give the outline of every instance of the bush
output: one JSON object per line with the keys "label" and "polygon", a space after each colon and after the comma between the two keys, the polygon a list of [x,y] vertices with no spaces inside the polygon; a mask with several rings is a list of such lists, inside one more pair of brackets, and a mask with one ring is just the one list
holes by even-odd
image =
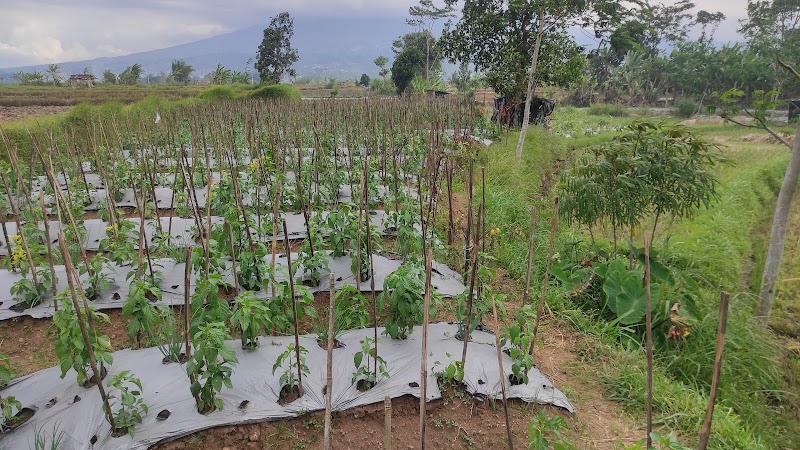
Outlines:
{"label": "bush", "polygon": [[235,91],[231,87],[223,86],[217,86],[209,89],[205,90],[199,94],[199,98],[204,101],[216,102],[219,101],[228,101],[235,100],[236,96]]}
{"label": "bush", "polygon": [[614,117],[623,117],[628,116],[628,112],[625,106],[617,103],[610,104],[592,104],[588,109],[588,115],[606,115]]}
{"label": "bush", "polygon": [[249,94],[248,98],[264,100],[276,100],[280,99],[293,100],[299,100],[301,96],[299,89],[291,85],[283,84],[277,84],[273,85],[269,85],[258,88]]}
{"label": "bush", "polygon": [[676,102],[675,108],[673,111],[673,115],[680,118],[690,118],[697,112],[699,107],[698,104],[691,100],[687,99],[683,99]]}

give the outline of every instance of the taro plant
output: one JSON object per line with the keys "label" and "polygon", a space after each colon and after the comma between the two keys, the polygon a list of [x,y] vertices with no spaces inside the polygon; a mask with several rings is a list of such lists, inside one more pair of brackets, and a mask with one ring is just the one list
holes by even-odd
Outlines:
{"label": "taro plant", "polygon": [[231,327],[237,330],[241,333],[242,349],[254,350],[259,344],[258,337],[261,332],[270,328],[273,323],[271,311],[263,299],[256,298],[254,294],[248,290],[236,297],[234,309],[231,319]]}
{"label": "taro plant", "polygon": [[135,280],[131,283],[128,296],[123,304],[121,315],[129,320],[126,328],[129,339],[138,347],[142,347],[143,342],[150,343],[164,317],[163,311],[167,308],[162,302],[154,304],[154,300],[160,300],[162,293],[158,287],[146,280]]}
{"label": "taro plant", "polygon": [[[311,372],[306,364],[304,355],[308,353],[307,349],[301,346],[297,347],[293,343],[288,346],[286,350],[277,357],[272,369],[273,376],[280,368],[282,371],[279,380],[282,395],[286,395],[294,391],[300,392],[300,387],[298,375],[300,372],[307,375]],[[298,362],[297,354],[300,354]]]}
{"label": "taro plant", "polygon": [[[110,402],[115,400],[119,400],[119,409],[113,413],[114,425],[118,433],[127,433],[133,438],[135,434],[135,426],[141,424],[143,420],[143,416],[148,413],[148,407],[141,398],[143,389],[141,382],[138,378],[134,377],[129,370],[124,370],[110,379],[108,386],[116,389],[119,393],[113,393],[108,396]],[[109,405],[113,408],[113,404]]]}
{"label": "taro plant", "polygon": [[377,352],[374,338],[366,337],[360,341],[361,350],[355,353],[353,361],[356,370],[351,378],[351,383],[363,386],[363,388],[368,389],[372,388],[383,378],[388,378],[389,374],[387,370],[385,361]]}
{"label": "taro plant", "polygon": [[238,363],[236,352],[224,341],[230,337],[224,322],[213,322],[200,325],[193,337],[194,352],[187,365],[186,369],[191,381],[191,392],[197,401],[197,409],[202,415],[223,408],[223,401],[218,397],[223,385],[232,390],[231,375],[233,371],[232,366]]}
{"label": "taro plant", "polygon": [[[76,370],[78,384],[83,385],[89,380],[90,361],[89,353],[86,347],[79,327],[77,314],[81,314],[84,321],[88,320],[86,313],[83,309],[76,313],[70,301],[61,301],[62,308],[53,315],[53,322],[57,329],[57,334],[55,344],[55,353],[59,360],[61,372],[61,378],[64,378],[70,369]],[[96,327],[87,328],[88,336],[101,374],[94,374],[98,379],[102,377],[106,365],[110,365],[113,361],[111,341],[107,336],[99,334]],[[110,323],[108,316],[89,308],[92,322],[96,325],[102,323]]]}

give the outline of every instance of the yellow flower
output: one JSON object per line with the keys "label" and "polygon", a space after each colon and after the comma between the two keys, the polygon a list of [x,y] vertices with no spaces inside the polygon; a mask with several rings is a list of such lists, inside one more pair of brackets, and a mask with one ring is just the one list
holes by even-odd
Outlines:
{"label": "yellow flower", "polygon": [[27,258],[27,254],[24,248],[23,243],[22,237],[18,234],[11,236],[11,239],[14,243],[14,247],[11,253],[11,266],[16,269],[20,268]]}

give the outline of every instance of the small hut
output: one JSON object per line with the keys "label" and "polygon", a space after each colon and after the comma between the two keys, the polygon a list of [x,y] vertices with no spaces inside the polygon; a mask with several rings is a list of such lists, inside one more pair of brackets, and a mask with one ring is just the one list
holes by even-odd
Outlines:
{"label": "small hut", "polygon": [[90,74],[72,74],[69,78],[68,82],[70,86],[75,87],[80,85],[84,85],[87,87],[93,87],[94,76]]}

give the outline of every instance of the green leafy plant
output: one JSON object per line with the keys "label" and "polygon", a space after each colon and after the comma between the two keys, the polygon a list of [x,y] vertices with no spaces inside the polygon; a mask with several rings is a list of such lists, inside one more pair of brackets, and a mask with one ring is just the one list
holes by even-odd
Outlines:
{"label": "green leafy plant", "polygon": [[[328,271],[328,260],[326,252],[324,250],[324,241],[321,235],[316,229],[316,221],[312,219],[309,225],[309,231],[308,236],[303,242],[300,249],[296,263],[298,266],[303,268],[303,273],[307,276],[310,283],[315,286],[319,284],[322,271]],[[312,255],[311,248],[312,243],[314,251]]]}
{"label": "green leafy plant", "polygon": [[[300,373],[309,374],[309,369],[305,362],[305,355],[308,351],[303,347],[295,347],[295,344],[290,344],[285,351],[278,356],[272,368],[273,376],[278,369],[282,369],[279,381],[281,388],[281,392],[290,392],[294,389],[299,388],[298,383],[299,381],[297,377],[299,367]],[[298,362],[296,355],[296,349],[299,349],[299,353],[300,357]]]}
{"label": "green leafy plant", "polygon": [[224,322],[214,322],[201,325],[193,337],[194,351],[191,358],[187,364],[186,369],[191,381],[191,393],[197,400],[197,408],[202,415],[223,408],[223,401],[217,397],[223,385],[232,390],[231,374],[233,370],[232,366],[238,363],[236,352],[224,341],[230,337]]}
{"label": "green leafy plant", "polygon": [[[459,383],[463,382],[464,376],[464,371],[463,362],[455,360],[440,370],[436,370],[439,365],[440,367],[440,362],[436,361],[434,365],[434,374],[441,380],[447,382],[454,382]],[[449,353],[445,356],[452,357]]]}
{"label": "green leafy plant", "polygon": [[[369,319],[367,311],[367,305],[368,299],[354,286],[346,285],[335,292],[334,304],[334,321],[333,338],[335,342],[341,333],[345,331],[359,328],[363,328],[369,325]],[[323,346],[327,345],[328,339],[328,319],[330,312],[326,310],[325,314],[315,323],[314,332],[317,336],[319,341]]]}
{"label": "green leafy plant", "polygon": [[387,276],[384,282],[384,290],[378,298],[378,308],[381,310],[388,305],[388,316],[385,323],[385,333],[394,339],[405,339],[413,330],[413,326],[420,323],[423,317],[423,307],[425,284],[425,272],[420,262],[415,260],[409,260]]}
{"label": "green leafy plant", "polygon": [[[278,285],[277,296],[270,300],[270,309],[274,308],[273,316],[276,320],[273,321],[273,325],[276,330],[282,333],[294,333],[294,327],[292,319],[291,321],[293,304],[289,280]],[[295,286],[295,301],[297,305],[297,318],[300,322],[304,317],[319,318],[313,303],[314,299],[313,294],[310,289],[304,286]]]}
{"label": "green leafy plant", "polygon": [[100,241],[99,248],[101,252],[107,252],[109,260],[121,266],[125,266],[130,264],[137,259],[137,252],[135,248],[135,243],[139,241],[138,231],[134,231],[136,227],[135,223],[131,220],[121,220],[116,224],[111,225],[106,228],[106,237]]}
{"label": "green leafy plant", "polygon": [[574,446],[568,442],[566,438],[562,433],[569,429],[563,418],[557,415],[549,419],[544,410],[540,410],[538,414],[532,417],[528,427],[529,437],[528,450],[575,450]]}
{"label": "green leafy plant", "polygon": [[81,275],[88,274],[87,280],[87,284],[85,288],[85,295],[88,300],[94,300],[98,297],[102,290],[108,289],[112,280],[103,270],[108,264],[108,260],[102,254],[98,254],[89,261],[88,267],[82,263],[78,265],[79,270]]}
{"label": "green leafy plant", "polygon": [[[85,323],[88,317],[83,309],[76,313],[69,301],[60,301],[62,308],[53,315],[53,322],[58,330],[55,343],[55,353],[59,360],[62,379],[71,368],[76,371],[78,384],[84,385],[89,378],[88,373],[91,368],[89,355],[79,327],[77,314],[81,314]],[[107,315],[90,309],[89,312],[95,325],[92,329],[86,328],[98,366],[98,370],[102,373],[105,365],[110,365],[113,361],[111,341],[107,336],[99,334],[96,326],[101,323],[109,323],[110,321]],[[93,374],[99,379],[102,374]]]}
{"label": "green leafy plant", "polygon": [[[5,424],[11,424],[14,418],[15,410],[19,411],[22,407],[21,403],[12,396],[8,396],[4,397],[0,395],[0,411],[2,411],[2,422],[0,422],[0,432],[4,428]],[[0,354],[0,390],[7,386],[13,377],[14,375],[8,363],[9,359],[6,355]]]}
{"label": "green leafy plant", "polygon": [[167,363],[172,362],[182,362],[181,358],[184,341],[184,337],[171,308],[164,308],[159,311],[161,315],[156,331],[152,339],[155,343],[164,357],[163,361]]}
{"label": "green leafy plant", "polygon": [[163,312],[166,307],[163,303],[152,303],[161,299],[162,293],[158,287],[145,280],[134,280],[130,286],[129,293],[122,307],[122,316],[129,319],[126,329],[129,339],[139,347],[142,347],[143,342],[149,342],[155,333],[163,319]]}
{"label": "green leafy plant", "polygon": [[389,374],[386,368],[385,360],[381,356],[377,354],[374,338],[367,337],[360,341],[361,350],[355,353],[353,361],[356,369],[351,378],[351,383],[365,384],[367,389],[375,386],[383,377],[388,378]]}
{"label": "green leafy plant", "polygon": [[532,329],[536,314],[535,308],[529,304],[521,308],[518,313],[516,320],[502,330],[501,339],[501,343],[505,350],[513,360],[511,374],[508,375],[512,385],[521,384],[527,384],[529,380],[528,375],[529,370],[533,367],[534,361],[530,352],[533,336]]}
{"label": "green leafy plant", "polygon": [[191,331],[192,335],[196,334],[204,324],[216,322],[226,323],[230,315],[230,307],[227,301],[219,297],[219,289],[230,286],[219,273],[214,273],[205,279],[201,278],[197,283],[195,291],[192,295],[191,300],[193,315],[191,322]]}
{"label": "green leafy plant", "polygon": [[265,301],[256,297],[251,291],[245,291],[236,298],[234,310],[231,319],[231,327],[240,331],[241,335],[242,348],[252,350],[259,346],[258,337],[261,332],[268,329],[273,325],[272,312]]}
{"label": "green leafy plant", "polygon": [[135,434],[135,426],[141,424],[143,420],[143,416],[148,413],[148,407],[141,398],[142,394],[142,385],[139,379],[133,376],[129,370],[125,370],[111,378],[108,384],[111,387],[117,389],[118,393],[113,393],[108,396],[110,402],[119,399],[119,409],[113,413],[114,424],[117,431],[123,431],[128,433],[133,438]]}
{"label": "green leafy plant", "polygon": [[387,229],[391,232],[395,233],[397,237],[397,244],[400,255],[405,259],[409,256],[419,254],[422,248],[422,240],[421,229],[418,229],[419,224],[418,215],[413,213],[413,205],[406,209],[406,207],[400,211],[395,211],[388,213],[387,219],[388,225]]}

